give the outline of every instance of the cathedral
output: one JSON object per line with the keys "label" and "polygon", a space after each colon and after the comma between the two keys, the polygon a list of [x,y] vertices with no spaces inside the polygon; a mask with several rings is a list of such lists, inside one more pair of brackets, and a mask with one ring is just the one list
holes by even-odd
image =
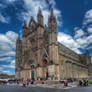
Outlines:
{"label": "cathedral", "polygon": [[20,79],[26,80],[29,79],[35,80],[44,79],[58,80],[62,79],[75,78],[88,78],[88,64],[89,66],[91,59],[90,61],[90,56],[88,51],[87,51],[83,54],[78,54],[65,46],[62,44],[58,42],[57,37],[58,32],[57,29],[57,21],[55,16],[54,15],[53,10],[51,10],[51,12],[48,18],[48,26],[44,26],[44,17],[43,17],[41,9],[39,8],[37,16],[37,20],[36,22],[32,16],[29,23],[30,24],[26,24],[26,22],[24,22],[22,33],[22,38],[18,37],[17,41],[16,42],[16,51],[15,74],[15,78]]}

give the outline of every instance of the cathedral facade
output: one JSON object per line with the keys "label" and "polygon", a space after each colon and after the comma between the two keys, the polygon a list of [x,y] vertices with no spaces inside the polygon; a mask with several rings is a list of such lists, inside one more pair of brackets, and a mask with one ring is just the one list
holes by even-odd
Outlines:
{"label": "cathedral facade", "polygon": [[44,22],[44,20],[41,9],[39,9],[37,16],[37,20],[36,22],[32,16],[31,18],[28,26],[26,23],[27,22],[24,22],[22,34],[22,38],[21,40],[19,36],[16,42],[16,63],[15,76],[17,79],[21,79],[21,78],[25,80],[28,79],[34,79],[36,80],[45,78],[46,79],[55,79],[60,80],[58,79],[76,78],[88,78],[88,66],[90,63],[90,56],[88,52],[88,50],[86,53],[82,54],[78,54],[68,48],[62,44],[58,42],[57,37],[58,32],[57,31],[57,23],[56,18],[53,13],[53,9],[51,12],[49,17],[48,18],[48,27],[44,26],[43,20]]}

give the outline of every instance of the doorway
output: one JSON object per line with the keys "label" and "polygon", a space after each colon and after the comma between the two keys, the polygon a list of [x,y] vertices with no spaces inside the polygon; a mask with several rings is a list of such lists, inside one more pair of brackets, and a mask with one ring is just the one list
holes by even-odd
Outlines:
{"label": "doorway", "polygon": [[31,72],[31,79],[34,80],[35,80],[35,75],[34,77],[35,74],[33,69]]}

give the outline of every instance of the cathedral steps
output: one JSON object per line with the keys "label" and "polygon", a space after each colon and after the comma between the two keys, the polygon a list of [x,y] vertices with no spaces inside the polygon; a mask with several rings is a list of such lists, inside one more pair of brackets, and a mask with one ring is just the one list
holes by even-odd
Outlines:
{"label": "cathedral steps", "polygon": [[61,83],[57,80],[47,80],[45,81],[35,81],[34,84],[48,84],[49,85],[53,84],[57,84]]}

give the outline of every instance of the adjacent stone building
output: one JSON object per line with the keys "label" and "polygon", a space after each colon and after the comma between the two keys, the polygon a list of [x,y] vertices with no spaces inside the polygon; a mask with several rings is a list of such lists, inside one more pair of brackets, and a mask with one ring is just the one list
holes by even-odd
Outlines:
{"label": "adjacent stone building", "polygon": [[88,78],[88,66],[90,63],[90,56],[88,52],[88,50],[86,53],[82,54],[78,54],[68,48],[62,44],[57,41],[57,23],[56,18],[53,13],[53,10],[52,10],[48,19],[48,27],[44,26],[43,20],[44,22],[44,20],[41,9],[39,9],[37,16],[37,20],[36,22],[32,16],[31,18],[28,26],[25,21],[23,27],[22,39],[21,40],[19,36],[16,43],[16,73],[15,77],[19,79],[22,78],[25,80],[28,79],[35,79],[35,80],[43,78],[49,79],[47,78],[55,79],[59,79],[76,78]]}
{"label": "adjacent stone building", "polygon": [[89,64],[88,67],[88,73],[89,79],[91,79],[92,81],[92,64]]}

